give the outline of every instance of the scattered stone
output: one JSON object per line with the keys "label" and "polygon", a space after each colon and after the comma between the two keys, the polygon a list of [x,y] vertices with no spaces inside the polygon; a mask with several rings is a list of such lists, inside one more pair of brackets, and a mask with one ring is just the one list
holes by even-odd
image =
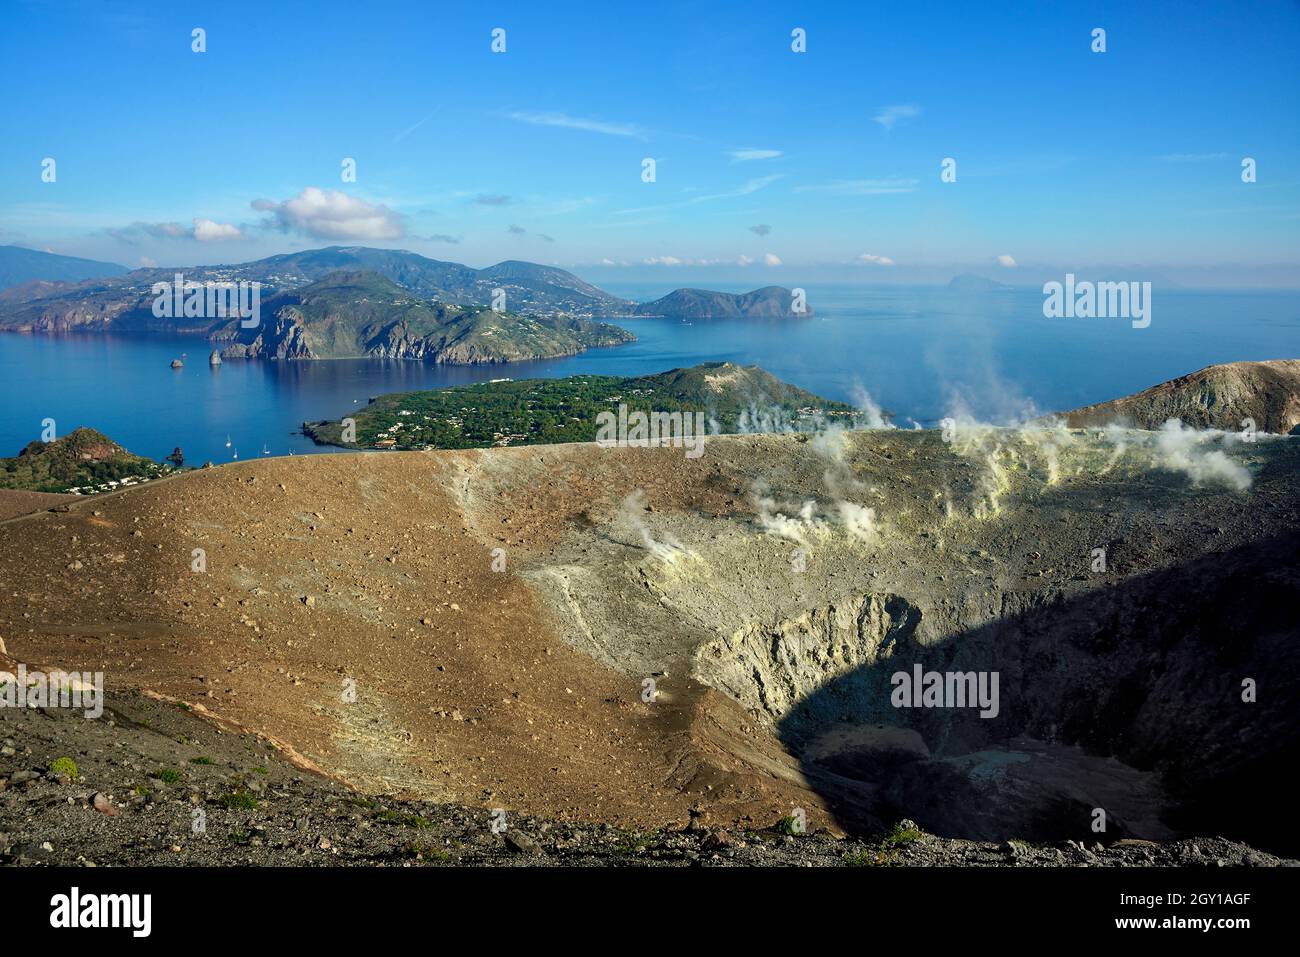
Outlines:
{"label": "scattered stone", "polygon": [[108,816],[118,816],[119,812],[113,805],[109,797],[101,792],[96,792],[92,798],[92,805],[95,811],[102,813]]}
{"label": "scattered stone", "polygon": [[542,849],[538,843],[527,835],[517,831],[507,831],[504,836],[506,846],[512,851],[516,853],[531,855],[538,855],[542,853]]}

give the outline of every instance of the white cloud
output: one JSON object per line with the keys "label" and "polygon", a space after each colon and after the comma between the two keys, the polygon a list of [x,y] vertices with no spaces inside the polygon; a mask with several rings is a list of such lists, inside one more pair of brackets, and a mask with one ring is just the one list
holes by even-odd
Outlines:
{"label": "white cloud", "polygon": [[997,257],[998,264],[1007,268],[1016,268],[1018,264],[1012,256],[1008,254],[1002,254]]}
{"label": "white cloud", "polygon": [[737,265],[744,267],[750,265],[754,262],[754,258],[741,254],[736,261]]}
{"label": "white cloud", "polygon": [[134,246],[141,233],[156,239],[183,239],[210,242],[232,240],[246,238],[238,226],[220,223],[208,218],[194,218],[192,227],[186,227],[177,222],[161,222],[155,223],[137,222],[128,227],[108,229],[108,233],[115,238]]}
{"label": "white cloud", "polygon": [[733,162],[744,162],[767,159],[777,158],[782,156],[783,152],[778,150],[747,148],[746,149],[734,150],[729,152]]}
{"label": "white cloud", "polygon": [[559,112],[514,112],[509,114],[511,119],[529,124],[581,130],[616,136],[644,139],[646,134],[640,127],[629,123],[616,123],[572,116]]}
{"label": "white cloud", "polygon": [[888,257],[876,255],[868,253],[862,253],[857,259],[858,262],[886,266],[892,266],[896,264],[895,261]]}
{"label": "white cloud", "polygon": [[768,266],[778,266],[782,265],[782,260],[774,254],[769,252],[764,255],[764,264]]}
{"label": "white cloud", "polygon": [[236,225],[219,223],[205,218],[194,218],[193,223],[193,239],[202,242],[212,242],[234,240],[244,238],[243,233]]}
{"label": "white cloud", "polygon": [[683,264],[683,261],[675,257],[669,256],[658,256],[644,259],[643,262],[646,265],[667,265],[671,266]]}
{"label": "white cloud", "polygon": [[807,185],[796,187],[794,192],[824,192],[836,195],[879,195],[914,192],[919,184],[917,179],[890,178],[892,179],[860,180],[840,180],[822,184]]}
{"label": "white cloud", "polygon": [[922,113],[920,107],[910,104],[898,104],[884,107],[874,118],[875,122],[879,124],[887,131],[892,129],[898,120],[914,118]]}
{"label": "white cloud", "polygon": [[254,209],[270,214],[274,225],[284,231],[294,231],[317,239],[332,240],[358,239],[363,240],[393,239],[405,235],[401,216],[382,204],[372,204],[338,191],[307,187],[296,197],[278,203],[268,199],[257,199],[251,204]]}
{"label": "white cloud", "polygon": [[144,268],[155,268],[157,265],[156,261],[151,258],[146,256],[141,256],[139,262],[140,266]]}

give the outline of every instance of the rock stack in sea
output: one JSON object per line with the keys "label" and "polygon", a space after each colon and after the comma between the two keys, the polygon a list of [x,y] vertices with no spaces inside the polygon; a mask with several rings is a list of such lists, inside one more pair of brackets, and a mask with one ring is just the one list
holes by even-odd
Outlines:
{"label": "rock stack in sea", "polygon": [[209,359],[209,364],[212,366],[217,366],[221,364],[222,360],[219,351],[214,349],[211,353]]}

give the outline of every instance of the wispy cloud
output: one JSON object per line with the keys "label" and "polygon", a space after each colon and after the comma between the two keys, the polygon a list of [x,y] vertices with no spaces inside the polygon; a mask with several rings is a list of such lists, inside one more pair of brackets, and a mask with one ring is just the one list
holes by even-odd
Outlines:
{"label": "wispy cloud", "polygon": [[564,128],[630,138],[645,139],[645,131],[635,124],[610,122],[590,118],[576,117],[560,112],[513,112],[508,115],[513,120],[534,125]]}
{"label": "wispy cloud", "polygon": [[766,224],[758,224],[747,228],[752,232],[761,237],[766,236],[771,233],[771,226]]}
{"label": "wispy cloud", "polygon": [[419,120],[394,136],[392,142],[395,144],[399,143],[409,135],[422,126],[440,110],[440,106],[435,109]]}
{"label": "wispy cloud", "polygon": [[899,120],[910,119],[920,115],[921,107],[911,104],[897,104],[884,107],[874,118],[874,122],[878,123],[887,131],[891,130]]}
{"label": "wispy cloud", "polygon": [[648,212],[655,212],[668,209],[684,207],[725,199],[742,197],[755,193],[782,178],[782,174],[773,174],[767,176],[751,178],[735,189],[719,193],[695,196],[683,201],[662,204],[655,206],[634,208],[616,211],[615,215],[631,215]]}
{"label": "wispy cloud", "polygon": [[997,261],[999,265],[1005,268],[1016,268],[1018,264],[1014,257],[1008,254],[1001,254],[997,256]]}
{"label": "wispy cloud", "polygon": [[492,206],[502,206],[511,204],[514,200],[509,195],[503,194],[487,194],[481,193],[476,195],[472,201],[475,205]]}
{"label": "wispy cloud", "polygon": [[897,265],[892,258],[868,253],[863,253],[857,257],[856,261],[860,263],[887,266]]}
{"label": "wispy cloud", "polygon": [[782,151],[769,149],[746,148],[737,150],[727,151],[734,163],[776,158],[784,155]]}
{"label": "wispy cloud", "polygon": [[913,178],[892,178],[890,179],[856,180],[840,180],[822,184],[803,185],[795,188],[795,192],[822,192],[838,195],[871,195],[915,192],[919,181]]}
{"label": "wispy cloud", "polygon": [[1193,154],[1189,153],[1177,154],[1168,154],[1154,157],[1157,162],[1182,163],[1195,163],[1225,160],[1229,158],[1229,154],[1224,152]]}
{"label": "wispy cloud", "polygon": [[697,203],[749,195],[755,193],[782,178],[782,174],[774,174],[766,176],[751,178],[736,189],[724,192],[694,197],[688,202]]}

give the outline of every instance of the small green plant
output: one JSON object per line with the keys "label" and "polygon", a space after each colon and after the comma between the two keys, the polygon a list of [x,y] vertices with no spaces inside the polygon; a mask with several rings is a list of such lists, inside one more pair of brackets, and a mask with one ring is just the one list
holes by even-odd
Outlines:
{"label": "small green plant", "polygon": [[387,809],[376,812],[375,817],[379,820],[389,823],[395,823],[418,828],[425,828],[433,826],[429,820],[418,814],[403,814],[397,811]]}
{"label": "small green plant", "polygon": [[787,815],[779,819],[775,826],[775,830],[779,833],[789,836],[797,836],[803,833],[803,824],[799,819],[791,815]]}
{"label": "small green plant", "polygon": [[267,768],[263,766],[257,766],[252,769],[255,774],[266,775],[270,773]]}
{"label": "small green plant", "polygon": [[420,861],[442,864],[449,862],[452,858],[449,852],[435,846],[416,841],[410,841],[403,846],[402,851],[405,856]]}
{"label": "small green plant", "polygon": [[155,771],[150,774],[151,777],[165,784],[172,785],[180,783],[183,778],[181,771],[168,768],[163,768]]}
{"label": "small green plant", "polygon": [[842,856],[842,861],[845,866],[852,867],[869,867],[892,866],[896,863],[894,853],[890,851],[868,847],[856,852],[846,853]]}
{"label": "small green plant", "polygon": [[660,832],[638,832],[621,830],[619,834],[620,838],[613,848],[614,853],[630,855],[638,854],[657,844],[661,838]]}
{"label": "small green plant", "polygon": [[922,831],[914,827],[909,827],[900,822],[895,824],[881,842],[882,848],[897,848],[922,839]]}
{"label": "small green plant", "polygon": [[210,758],[206,756],[198,756],[190,759],[190,763],[198,765],[213,765],[214,761]]}
{"label": "small green plant", "polygon": [[151,792],[149,788],[143,785],[138,785],[133,788],[133,794],[140,797],[147,797]]}
{"label": "small green plant", "polygon": [[72,781],[78,780],[78,768],[75,762],[72,758],[64,756],[56,759],[52,762],[49,769],[53,774],[66,777]]}
{"label": "small green plant", "polygon": [[258,803],[250,792],[243,790],[237,790],[225,795],[221,798],[221,804],[229,810],[256,810]]}

